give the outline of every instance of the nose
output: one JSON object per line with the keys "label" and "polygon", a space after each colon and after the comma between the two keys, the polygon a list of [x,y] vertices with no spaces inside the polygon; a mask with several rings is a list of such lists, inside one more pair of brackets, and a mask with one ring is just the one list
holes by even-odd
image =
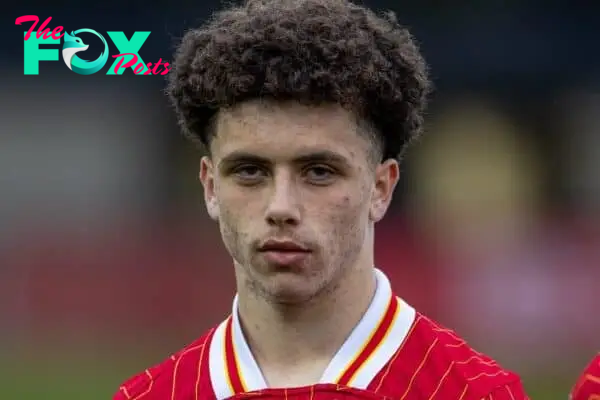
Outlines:
{"label": "nose", "polygon": [[299,223],[301,216],[298,194],[295,185],[293,177],[288,172],[282,172],[277,174],[273,180],[272,189],[269,195],[269,199],[266,211],[266,220],[269,225],[276,226],[293,226]]}

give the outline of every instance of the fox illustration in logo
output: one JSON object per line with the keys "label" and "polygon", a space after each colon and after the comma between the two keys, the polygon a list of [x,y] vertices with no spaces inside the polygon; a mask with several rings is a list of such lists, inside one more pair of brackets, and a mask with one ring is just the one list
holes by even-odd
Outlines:
{"label": "fox illustration in logo", "polygon": [[[108,59],[108,44],[102,35],[90,29],[80,29],[69,34],[65,31],[64,38],[64,42],[62,52],[63,59],[66,65],[73,71],[79,74],[88,75],[98,72],[106,63]],[[90,46],[83,43],[82,39],[76,36],[78,33],[92,33],[101,39],[104,45],[104,49],[100,56],[95,61],[87,61],[80,58],[76,55],[76,53],[87,50]]]}

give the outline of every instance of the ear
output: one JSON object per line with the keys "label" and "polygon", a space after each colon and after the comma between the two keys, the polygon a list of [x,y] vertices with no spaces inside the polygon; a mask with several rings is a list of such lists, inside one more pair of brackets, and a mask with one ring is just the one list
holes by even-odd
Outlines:
{"label": "ear", "polygon": [[393,197],[393,193],[399,179],[399,165],[397,160],[393,159],[388,159],[377,166],[375,173],[375,183],[373,189],[373,193],[371,201],[369,217],[374,222],[380,221],[385,215]]}
{"label": "ear", "polygon": [[215,191],[214,167],[211,159],[207,156],[203,156],[200,163],[200,168],[199,177],[204,189],[204,197],[208,214],[213,220],[218,221],[219,217],[219,209]]}

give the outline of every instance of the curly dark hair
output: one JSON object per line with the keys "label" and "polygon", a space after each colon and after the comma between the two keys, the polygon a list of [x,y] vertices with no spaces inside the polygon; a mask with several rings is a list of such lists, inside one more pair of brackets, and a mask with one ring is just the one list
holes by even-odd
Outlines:
{"label": "curly dark hair", "polygon": [[399,24],[392,12],[379,17],[369,10],[345,0],[249,0],[243,6],[229,8],[216,14],[206,25],[186,32],[177,50],[168,81],[167,92],[173,104],[184,135],[208,147],[213,136],[212,121],[219,109],[231,107],[244,101],[259,98],[270,98],[276,100],[296,100],[307,104],[336,103],[354,112],[359,121],[364,121],[374,128],[380,159],[400,158],[411,141],[421,134],[424,114],[431,85],[428,77],[426,64],[408,30]]}

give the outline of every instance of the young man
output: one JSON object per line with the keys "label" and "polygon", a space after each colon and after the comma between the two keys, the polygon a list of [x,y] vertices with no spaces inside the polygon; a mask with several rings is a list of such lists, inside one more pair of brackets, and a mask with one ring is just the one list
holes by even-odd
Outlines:
{"label": "young man", "polygon": [[571,400],[600,400],[600,352],[586,367],[573,388],[571,394]]}
{"label": "young man", "polygon": [[233,260],[238,291],[230,316],[205,335],[170,358],[124,383],[114,399],[346,399],[526,399],[519,377],[471,348],[460,337],[420,314],[393,293],[386,276],[374,267],[374,225],[385,216],[400,174],[398,159],[419,132],[430,86],[424,62],[408,31],[398,24],[392,14],[382,17],[345,0],[251,0],[241,7],[224,10],[202,28],[188,32],[179,46],[168,90],[186,135],[204,145],[209,153],[200,162],[200,174],[208,213],[219,225],[224,243]]}

